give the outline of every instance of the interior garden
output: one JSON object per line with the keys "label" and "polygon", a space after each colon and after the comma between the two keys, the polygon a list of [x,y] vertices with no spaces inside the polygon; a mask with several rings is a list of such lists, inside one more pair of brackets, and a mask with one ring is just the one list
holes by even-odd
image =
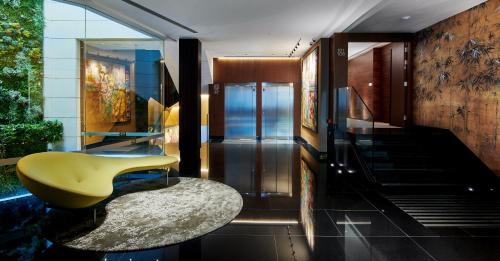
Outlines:
{"label": "interior garden", "polygon": [[63,132],[62,123],[57,121],[47,121],[43,119],[43,29],[44,25],[43,12],[43,1],[37,0],[2,0],[0,6],[0,117],[0,198],[17,194],[21,188],[15,176],[15,158],[38,152],[47,151],[48,145],[62,140]]}

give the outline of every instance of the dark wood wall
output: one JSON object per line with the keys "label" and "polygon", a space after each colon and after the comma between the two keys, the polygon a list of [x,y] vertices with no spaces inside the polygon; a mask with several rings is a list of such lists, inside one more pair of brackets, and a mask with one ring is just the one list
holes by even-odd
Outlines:
{"label": "dark wood wall", "polygon": [[[374,49],[368,52],[351,59],[348,62],[348,85],[356,90],[359,94],[370,110],[374,114],[373,116],[377,121],[380,117],[380,94],[379,96],[380,83],[376,81],[380,79],[380,74],[375,73],[375,67],[380,67],[379,63],[380,59],[375,60],[375,55],[380,54],[379,50]],[[355,103],[349,103],[350,105]]]}
{"label": "dark wood wall", "polygon": [[[376,121],[384,122],[388,123],[391,122],[391,105],[397,105],[401,108],[394,110],[404,114],[404,106],[402,106],[405,100],[405,94],[393,92],[390,91],[393,85],[390,81],[395,80],[398,86],[403,84],[404,79],[400,78],[396,79],[392,78],[393,70],[397,70],[398,74],[403,73],[403,65],[404,57],[402,53],[398,53],[393,56],[393,51],[397,46],[400,49],[403,43],[392,43],[381,47],[375,48],[368,52],[351,59],[348,62],[348,85],[356,89],[373,114]],[[391,94],[395,95],[395,100],[398,104],[391,102]],[[399,66],[393,66],[394,59],[398,62]],[[370,82],[373,86],[368,86]],[[404,125],[400,123],[396,125]]]}
{"label": "dark wood wall", "polygon": [[381,110],[381,117],[382,115],[381,121],[386,122],[390,122],[390,102],[391,94],[390,90],[391,86],[391,45],[387,45],[381,48],[381,61],[382,65],[381,76],[381,90],[382,88],[381,99],[382,103]]}
{"label": "dark wood wall", "polygon": [[257,82],[257,102],[256,106],[257,112],[257,135],[260,136],[261,116],[261,110],[262,108],[260,96],[261,94],[262,82],[287,83],[294,83],[294,136],[300,136],[300,125],[301,113],[300,109],[301,93],[301,64],[299,59],[279,58],[215,58],[213,61],[213,66],[214,84],[209,88],[210,100],[210,137],[224,137],[224,83],[238,83]]}

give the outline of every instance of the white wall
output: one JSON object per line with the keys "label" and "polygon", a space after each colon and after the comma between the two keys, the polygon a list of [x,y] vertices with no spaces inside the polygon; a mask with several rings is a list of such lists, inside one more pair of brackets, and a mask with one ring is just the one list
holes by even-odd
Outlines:
{"label": "white wall", "polygon": [[179,75],[178,71],[179,59],[179,42],[177,41],[169,40],[165,40],[164,43],[164,57],[165,63],[168,69],[174,83],[178,91],[179,85]]}
{"label": "white wall", "polygon": [[50,0],[44,0],[44,7],[45,24],[44,33],[44,118],[48,120],[60,120],[64,125],[64,141],[54,148],[58,150],[71,151],[81,149],[80,86],[80,57],[79,40],[86,39],[147,39],[151,37],[102,16],[86,10],[81,7]]}
{"label": "white wall", "polygon": [[208,94],[208,84],[212,84],[213,82],[213,74],[212,70],[213,64],[213,58],[207,50],[203,48],[203,42],[202,44],[202,48],[201,69],[201,93],[204,94]]}

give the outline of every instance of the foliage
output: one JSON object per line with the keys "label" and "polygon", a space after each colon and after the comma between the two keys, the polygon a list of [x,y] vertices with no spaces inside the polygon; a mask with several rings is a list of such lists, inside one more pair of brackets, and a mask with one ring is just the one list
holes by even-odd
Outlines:
{"label": "foliage", "polygon": [[54,143],[62,140],[63,132],[63,126],[61,122],[57,121],[41,121],[43,122],[33,124],[27,123],[16,124],[0,125],[0,157],[5,158],[16,157],[38,152],[47,151],[47,143]]}
{"label": "foliage", "polygon": [[0,196],[2,197],[9,194],[13,193],[22,188],[22,186],[16,176],[15,171],[15,165],[10,165],[12,166],[0,166]]}
{"label": "foliage", "polygon": [[28,97],[34,105],[41,107],[43,101],[42,92],[42,74],[43,70],[42,57],[43,29],[44,24],[43,19],[43,1],[39,0],[1,0],[0,5],[0,82],[7,89],[19,91],[24,97]]}
{"label": "foliage", "polygon": [[494,49],[494,47],[488,45],[483,43],[477,39],[471,39],[466,42],[463,48],[457,50],[457,55],[459,59],[460,63],[467,65],[479,64],[480,58],[481,60],[482,55],[489,55]]}
{"label": "foliage", "polygon": [[42,86],[43,74],[42,51],[44,22],[43,17],[43,0],[0,0],[0,158],[18,157],[37,152],[46,151],[48,144],[62,140],[63,126],[59,121],[51,122],[43,121],[42,106],[43,101]]}
{"label": "foliage", "polygon": [[42,118],[42,112],[40,106],[34,105],[30,105],[29,101],[26,97],[22,96],[20,92],[13,90],[8,90],[0,86],[0,125],[4,124],[25,123],[32,123],[39,122]]}

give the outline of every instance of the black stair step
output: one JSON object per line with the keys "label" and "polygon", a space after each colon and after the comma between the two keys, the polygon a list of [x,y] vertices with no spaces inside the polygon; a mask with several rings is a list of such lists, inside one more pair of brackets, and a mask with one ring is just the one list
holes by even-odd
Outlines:
{"label": "black stair step", "polygon": [[371,166],[374,170],[395,169],[443,169],[450,168],[453,166],[444,165],[440,162],[438,161],[433,162],[421,161],[409,161],[405,162],[385,161],[387,162],[381,161],[374,161],[372,165]]}
{"label": "black stair step", "polygon": [[447,130],[425,127],[417,127],[408,130],[402,129],[373,129],[373,135],[367,134],[352,134],[352,142],[361,158],[365,163],[377,184],[392,191],[400,189],[403,193],[406,188],[414,188],[418,191],[424,189],[448,189],[452,191],[462,191],[472,185],[483,188],[488,192],[490,187],[500,185],[500,180],[455,136]]}
{"label": "black stair step", "polygon": [[392,159],[392,158],[396,159],[401,158],[413,158],[422,159],[426,158],[427,159],[436,158],[436,155],[434,153],[427,151],[404,151],[396,152],[380,150],[363,150],[362,149],[361,154],[366,157],[372,157],[372,152],[374,157],[388,158]]}

